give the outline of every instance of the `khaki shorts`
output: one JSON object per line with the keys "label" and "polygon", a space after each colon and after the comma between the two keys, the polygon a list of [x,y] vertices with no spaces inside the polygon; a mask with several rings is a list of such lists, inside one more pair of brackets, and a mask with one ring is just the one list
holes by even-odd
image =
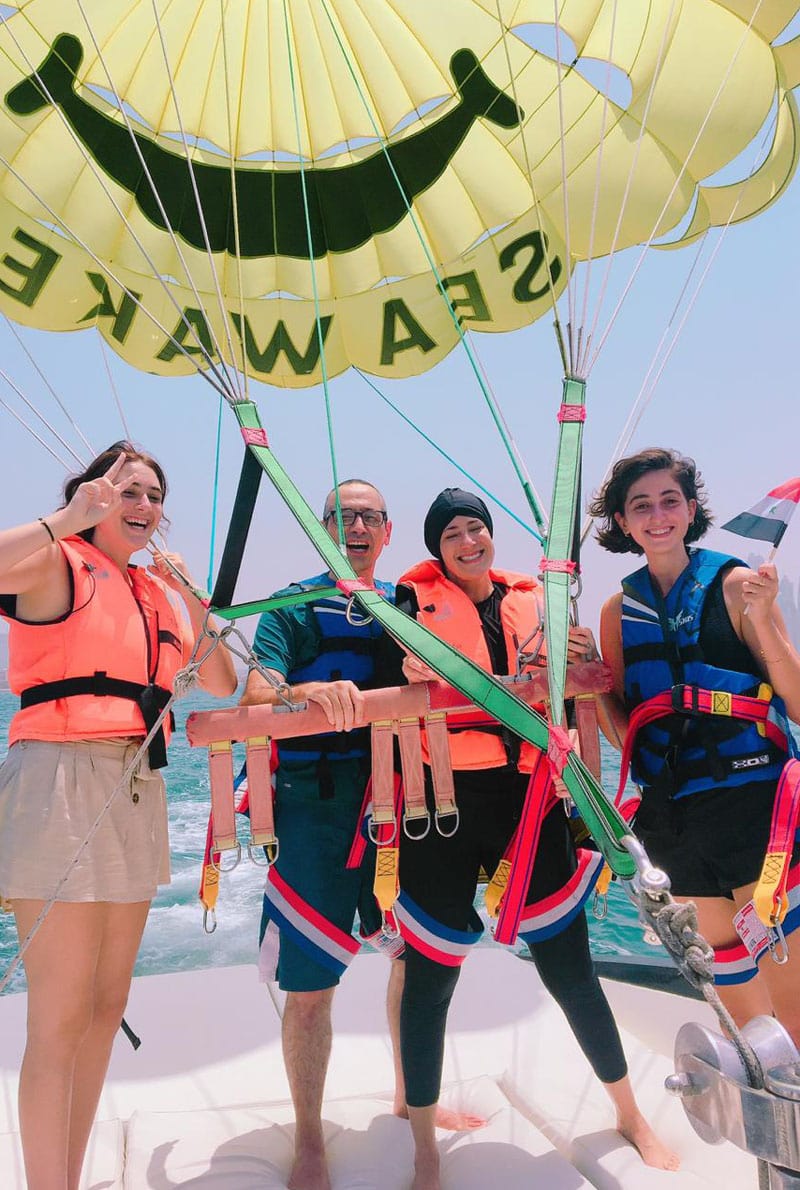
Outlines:
{"label": "khaki shorts", "polygon": [[[118,791],[87,846],[81,848],[137,751],[140,741],[104,739],[95,741],[57,742],[22,740],[14,743],[0,769],[0,896],[5,900],[24,899],[47,900],[54,896],[60,902],[100,902],[133,903],[152,899],[159,884],[169,883],[169,851],[165,788],[160,774],[150,771],[146,755]],[[57,885],[69,873],[61,888]]]}

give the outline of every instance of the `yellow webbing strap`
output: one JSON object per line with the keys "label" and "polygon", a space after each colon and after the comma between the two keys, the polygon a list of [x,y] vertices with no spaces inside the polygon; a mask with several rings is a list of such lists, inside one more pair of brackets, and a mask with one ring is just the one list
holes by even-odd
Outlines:
{"label": "yellow webbing strap", "polygon": [[399,848],[395,846],[386,846],[377,848],[375,874],[373,890],[377,903],[384,914],[388,913],[393,907],[399,892]]}
{"label": "yellow webbing strap", "polygon": [[760,876],[752,898],[758,917],[765,926],[769,928],[782,923],[789,908],[789,898],[785,891],[780,891],[785,882],[785,874],[791,859],[789,852],[768,851],[765,856]]}
{"label": "yellow webbing strap", "polygon": [[512,864],[504,857],[499,863],[493,875],[486,888],[485,897],[485,906],[488,913],[492,918],[499,915],[500,905],[507,886]]}
{"label": "yellow webbing strap", "polygon": [[[757,698],[767,702],[771,701],[774,692],[772,687],[769,683],[763,682],[758,687]],[[756,725],[757,732],[762,738],[766,738],[766,725],[758,722]]]}

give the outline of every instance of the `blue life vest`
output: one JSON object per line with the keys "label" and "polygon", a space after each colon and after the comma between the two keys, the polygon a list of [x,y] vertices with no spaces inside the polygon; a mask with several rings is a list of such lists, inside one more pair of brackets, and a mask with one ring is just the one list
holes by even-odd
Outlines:
{"label": "blue life vest", "polygon": [[[724,669],[706,663],[699,640],[704,606],[711,584],[720,572],[741,562],[729,556],[698,548],[691,551],[688,565],[665,598],[653,586],[647,566],[623,580],[622,629],[626,703],[629,710],[656,695],[683,685],[757,697],[764,680],[757,674]],[[723,716],[674,714],[641,728],[633,750],[632,777],[640,786],[655,787],[675,798],[714,788],[732,787],[756,781],[777,781],[788,754],[762,735],[755,724]],[[768,715],[787,736],[787,749],[792,744],[783,701],[773,694]]]}
{"label": "blue life vest", "polygon": [[[320,636],[319,650],[315,658],[307,664],[296,667],[287,674],[286,681],[291,686],[313,681],[350,680],[361,689],[369,688],[373,680],[375,645],[383,630],[377,621],[365,615],[356,599],[352,601],[349,618],[347,613],[349,597],[338,593],[307,605],[314,615]],[[298,737],[278,741],[279,761],[309,762],[351,760],[366,757],[369,752],[369,728],[361,728],[348,732],[331,732],[316,736]],[[328,574],[321,574],[296,585],[298,590],[307,591],[315,587],[330,588],[333,582]],[[386,598],[394,599],[394,585],[375,581],[375,589]]]}

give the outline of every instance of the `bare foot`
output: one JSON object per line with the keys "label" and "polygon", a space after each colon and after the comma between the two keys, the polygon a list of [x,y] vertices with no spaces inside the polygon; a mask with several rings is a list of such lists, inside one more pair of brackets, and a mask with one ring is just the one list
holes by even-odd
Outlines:
{"label": "bare foot", "polygon": [[617,1130],[625,1139],[637,1149],[644,1164],[659,1169],[676,1172],[680,1166],[680,1158],[661,1141],[643,1116],[639,1113],[625,1120],[618,1117]]}
{"label": "bare foot", "polygon": [[[485,1126],[487,1122],[485,1118],[468,1113],[458,1112],[437,1104],[435,1118],[435,1127],[453,1131],[468,1131],[477,1129]],[[393,1107],[393,1113],[400,1118],[409,1119],[407,1105],[395,1103]]]}
{"label": "bare foot", "polygon": [[331,1190],[331,1185],[328,1173],[324,1148],[313,1147],[309,1146],[297,1151],[292,1169],[287,1184],[288,1190]]}

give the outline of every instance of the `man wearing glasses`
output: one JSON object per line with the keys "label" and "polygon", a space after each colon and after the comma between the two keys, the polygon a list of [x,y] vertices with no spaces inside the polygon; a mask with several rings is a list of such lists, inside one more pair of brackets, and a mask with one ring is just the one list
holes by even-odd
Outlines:
{"label": "man wearing glasses", "polygon": [[[269,872],[261,925],[261,971],[265,979],[276,978],[287,993],[282,1030],[284,1058],[296,1116],[294,1164],[288,1184],[293,1190],[325,1190],[329,1185],[321,1120],[321,1106],[331,1044],[331,1008],[333,992],[353,954],[352,929],[357,908],[366,934],[377,930],[371,871],[345,869],[370,768],[369,728],[360,726],[364,702],[361,691],[372,683],[375,651],[383,629],[340,593],[324,594],[335,582],[327,572],[286,589],[286,593],[320,589],[320,599],[263,613],[252,645],[257,658],[278,682],[287,684],[292,702],[315,702],[324,709],[332,730],[324,735],[280,741],[276,791],[276,830],[280,845],[279,857]],[[392,599],[394,586],[374,580],[375,565],[392,534],[382,494],[366,481],[351,478],[338,487],[347,558],[358,577]],[[276,690],[261,673],[251,670],[241,703],[247,705],[278,702]],[[339,542],[335,489],[326,498],[322,521],[333,540]]]}

